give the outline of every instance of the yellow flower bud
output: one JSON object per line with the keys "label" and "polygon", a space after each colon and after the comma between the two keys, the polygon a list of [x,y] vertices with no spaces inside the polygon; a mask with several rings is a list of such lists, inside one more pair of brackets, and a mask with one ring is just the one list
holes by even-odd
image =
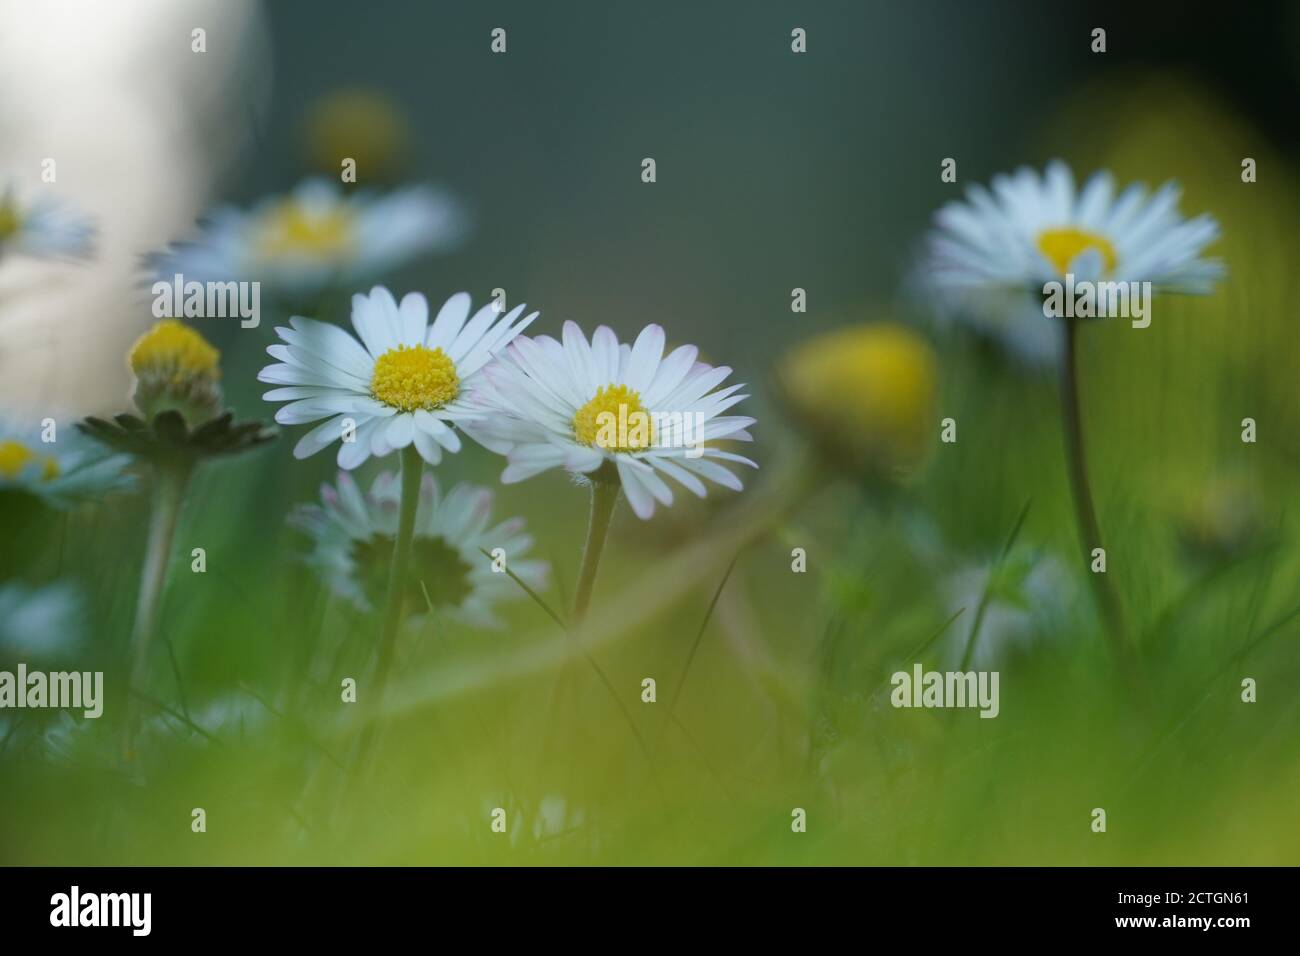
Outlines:
{"label": "yellow flower bud", "polygon": [[792,349],[778,369],[779,387],[788,407],[831,461],[854,472],[882,476],[915,467],[928,448],[935,401],[936,364],[930,347],[918,334],[896,323],[858,324],[819,335]]}
{"label": "yellow flower bud", "polygon": [[321,97],[312,107],[304,123],[303,140],[308,160],[313,168],[337,177],[344,159],[350,158],[356,162],[358,178],[367,182],[392,181],[399,174],[409,150],[408,124],[403,114],[391,99],[379,93],[362,88],[346,88]]}
{"label": "yellow flower bud", "polygon": [[216,416],[221,408],[219,353],[200,333],[174,319],[163,319],[136,341],[129,352],[129,364],[137,379],[134,401],[146,418],[151,419],[162,411],[175,408],[190,424],[199,424]]}

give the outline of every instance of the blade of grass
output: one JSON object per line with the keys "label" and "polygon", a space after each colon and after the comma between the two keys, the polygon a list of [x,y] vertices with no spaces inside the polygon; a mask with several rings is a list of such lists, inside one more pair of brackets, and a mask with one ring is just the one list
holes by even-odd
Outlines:
{"label": "blade of grass", "polygon": [[962,672],[968,671],[973,658],[976,645],[991,595],[992,586],[994,579],[1010,552],[1022,528],[1032,503],[1032,499],[1028,499],[1022,507],[986,580],[967,641],[960,668]]}
{"label": "blade of grass", "polygon": [[[569,628],[561,616],[532,588],[505,565],[502,570],[561,628],[567,632]],[[491,561],[494,560],[491,554],[485,549],[480,547],[480,551]]]}
{"label": "blade of grass", "polygon": [[185,714],[188,720],[191,716],[187,704],[187,698],[184,683],[173,643],[169,637],[164,637],[163,641],[166,648],[177,686],[178,701],[181,712]]}
{"label": "blade of grass", "polygon": [[684,686],[691,667],[701,643],[702,639],[724,589],[742,553],[738,551],[728,565],[713,595],[698,629],[668,707],[670,714],[673,712]]}

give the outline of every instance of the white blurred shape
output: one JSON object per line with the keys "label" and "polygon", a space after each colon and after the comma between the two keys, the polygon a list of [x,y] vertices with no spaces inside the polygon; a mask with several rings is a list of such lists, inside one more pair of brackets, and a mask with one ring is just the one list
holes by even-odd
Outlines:
{"label": "white blurred shape", "polygon": [[[152,320],[141,258],[189,230],[216,177],[246,143],[269,92],[269,71],[260,6],[251,0],[0,0],[0,183],[15,183],[26,193],[49,189],[95,218],[99,231],[96,255],[88,265],[11,259],[0,262],[0,407],[17,412],[72,414],[121,409],[127,404],[126,348]],[[206,53],[193,52],[190,38],[195,27],[206,30]],[[56,160],[57,182],[41,182],[42,162]]]}

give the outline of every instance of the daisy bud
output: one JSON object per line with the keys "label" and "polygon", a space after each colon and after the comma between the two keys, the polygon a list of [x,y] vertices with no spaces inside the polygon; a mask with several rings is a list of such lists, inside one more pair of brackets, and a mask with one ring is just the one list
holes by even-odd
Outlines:
{"label": "daisy bud", "polygon": [[1245,481],[1237,479],[1219,479],[1188,495],[1177,516],[1177,535],[1185,557],[1194,564],[1212,565],[1239,557],[1267,541],[1265,521],[1258,507],[1259,493]]}
{"label": "daisy bud", "polygon": [[393,181],[409,156],[410,132],[406,117],[395,103],[382,93],[362,88],[345,88],[318,99],[310,110],[303,129],[306,157],[315,170],[334,177],[340,176],[342,159],[350,158],[355,161],[358,175],[363,182]]}
{"label": "daisy bud", "polygon": [[853,325],[811,338],[788,354],[778,370],[779,387],[786,404],[831,461],[854,472],[882,476],[907,469],[919,462],[927,446],[935,398],[936,370],[930,347],[914,332],[893,323]]}
{"label": "daisy bud", "polygon": [[171,409],[178,411],[191,425],[201,424],[217,416],[221,410],[219,352],[196,331],[173,319],[164,319],[156,324],[135,342],[129,354],[130,366],[137,379],[133,400],[147,420],[151,420],[161,412]]}

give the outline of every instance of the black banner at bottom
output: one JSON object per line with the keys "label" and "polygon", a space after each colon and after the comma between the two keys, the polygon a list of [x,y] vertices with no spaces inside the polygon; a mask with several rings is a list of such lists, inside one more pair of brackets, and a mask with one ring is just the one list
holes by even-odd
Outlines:
{"label": "black banner at bottom", "polygon": [[80,943],[117,939],[201,940],[205,943],[286,938],[297,943],[363,941],[408,932],[426,937],[432,923],[498,939],[516,933],[534,938],[566,924],[573,933],[613,920],[656,933],[679,925],[697,937],[711,928],[733,940],[751,933],[767,936],[784,921],[790,932],[824,931],[840,926],[853,933],[923,927],[927,942],[970,938],[973,931],[986,940],[1042,939],[1045,932],[1070,938],[1103,936],[1186,940],[1194,935],[1224,943],[1261,929],[1280,931],[1287,921],[1282,912],[1289,872],[1260,869],[1063,869],[668,870],[406,869],[28,868],[0,872],[0,914],[7,940],[75,935]]}

